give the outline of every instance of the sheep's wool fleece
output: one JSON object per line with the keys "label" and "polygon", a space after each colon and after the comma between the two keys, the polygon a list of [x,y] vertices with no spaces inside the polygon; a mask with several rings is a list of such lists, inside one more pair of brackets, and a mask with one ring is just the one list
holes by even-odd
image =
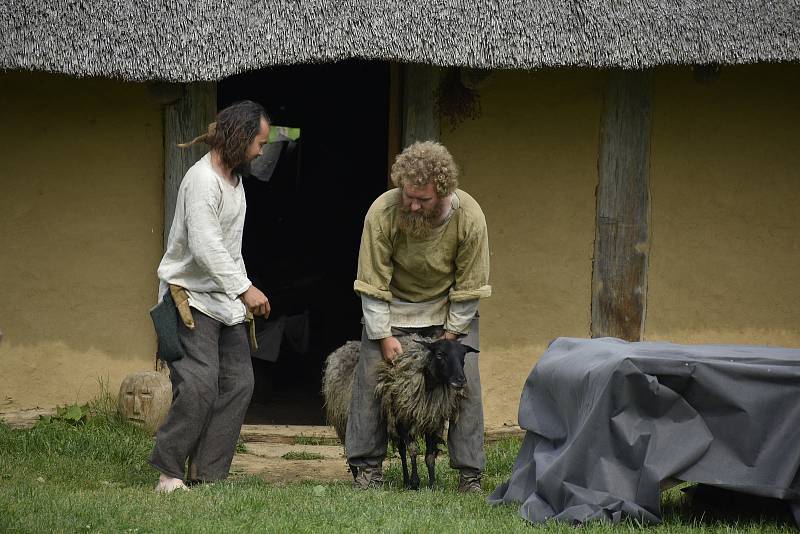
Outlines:
{"label": "sheep's wool fleece", "polygon": [[380,400],[389,433],[393,438],[399,438],[398,427],[405,427],[411,436],[434,435],[441,437],[445,422],[457,418],[460,399],[464,396],[463,390],[456,390],[443,383],[429,390],[426,390],[425,369],[433,355],[427,348],[412,341],[404,346],[404,352],[397,357],[391,365],[383,361],[378,364],[377,375],[376,395]]}
{"label": "sheep's wool fleece", "polygon": [[328,423],[334,427],[340,440],[344,444],[355,369],[359,354],[361,342],[357,341],[349,341],[328,356],[323,377],[323,395],[325,399],[325,408]]}

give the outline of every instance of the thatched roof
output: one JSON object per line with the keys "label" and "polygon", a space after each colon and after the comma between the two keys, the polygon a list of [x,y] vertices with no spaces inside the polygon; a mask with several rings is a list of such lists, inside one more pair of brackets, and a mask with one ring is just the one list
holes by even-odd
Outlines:
{"label": "thatched roof", "polygon": [[362,58],[490,68],[531,68],[547,66],[643,67],[667,64],[706,63],[729,64],[800,60],[800,0],[3,0],[0,4],[0,68],[42,70],[78,75],[102,75],[136,80],[161,79],[178,81],[216,80],[233,74],[270,65]]}

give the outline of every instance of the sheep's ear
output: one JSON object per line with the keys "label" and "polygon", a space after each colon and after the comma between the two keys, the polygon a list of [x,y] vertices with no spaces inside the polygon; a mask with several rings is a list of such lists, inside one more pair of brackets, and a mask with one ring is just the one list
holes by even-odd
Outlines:
{"label": "sheep's ear", "polygon": [[474,348],[467,345],[464,345],[462,344],[465,350],[465,354],[468,353],[479,353],[480,351]]}

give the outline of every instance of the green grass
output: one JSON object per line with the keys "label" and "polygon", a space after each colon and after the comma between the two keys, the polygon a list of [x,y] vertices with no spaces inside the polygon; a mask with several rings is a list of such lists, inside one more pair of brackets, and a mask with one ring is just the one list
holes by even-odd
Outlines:
{"label": "green grass", "polygon": [[323,445],[338,444],[338,440],[335,439],[307,436],[300,435],[293,438],[293,444],[298,445]]}
{"label": "green grass", "polygon": [[[280,485],[267,483],[253,476],[234,476],[230,481],[167,495],[155,495],[152,490],[158,474],[145,462],[152,446],[151,436],[110,416],[91,417],[84,425],[74,425],[58,420],[21,432],[0,424],[0,532],[423,532],[533,532],[576,532],[570,525],[554,524],[532,527],[518,517],[516,506],[488,506],[482,496],[456,494],[456,473],[447,467],[446,457],[436,466],[440,488],[434,491],[422,490],[417,492],[400,490],[401,476],[396,460],[386,469],[387,490],[362,492],[352,490],[347,483]],[[629,520],[618,525],[590,524],[580,530],[594,532],[734,532],[795,532],[792,525],[771,519],[737,523],[730,520],[700,520],[690,515],[679,491],[666,492],[663,503],[665,524],[645,528]],[[488,462],[484,482],[489,490],[508,477],[520,443],[510,439],[487,447]]]}
{"label": "green grass", "polygon": [[323,455],[318,453],[303,451],[289,451],[280,457],[286,460],[312,460],[323,459],[326,457]]}

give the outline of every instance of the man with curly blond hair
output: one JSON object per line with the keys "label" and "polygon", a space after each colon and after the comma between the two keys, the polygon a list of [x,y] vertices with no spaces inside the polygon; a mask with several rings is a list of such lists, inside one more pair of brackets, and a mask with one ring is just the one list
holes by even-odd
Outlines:
{"label": "man with curly blond hair", "polygon": [[[382,462],[386,455],[387,435],[379,404],[374,395],[377,364],[383,359],[390,362],[402,351],[399,337],[413,334],[458,339],[473,347],[478,347],[478,299],[490,296],[488,234],[484,214],[475,199],[458,188],[458,170],[449,151],[439,143],[428,141],[413,143],[398,156],[392,168],[391,177],[395,187],[376,199],[366,215],[359,253],[358,270],[354,288],[361,298],[364,321],[361,349],[354,379],[345,445],[356,488],[380,487],[382,483]],[[481,492],[480,481],[485,462],[483,447],[483,415],[477,353],[465,357],[466,396],[461,402],[458,418],[449,424],[448,445],[451,467],[460,471],[459,491]]]}

